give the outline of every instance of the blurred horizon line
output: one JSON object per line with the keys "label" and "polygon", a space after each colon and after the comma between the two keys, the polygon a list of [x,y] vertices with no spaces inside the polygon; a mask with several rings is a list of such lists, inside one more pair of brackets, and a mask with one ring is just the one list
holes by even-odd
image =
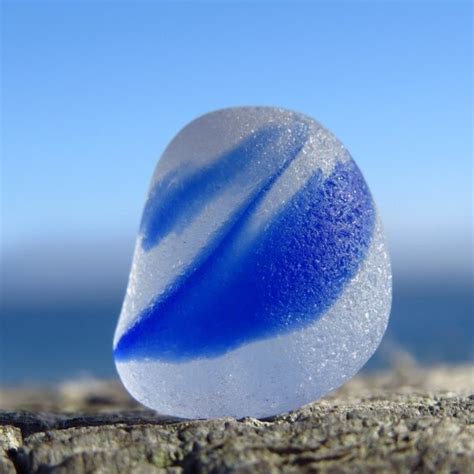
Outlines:
{"label": "blurred horizon line", "polygon": [[[51,300],[69,300],[79,293],[82,298],[106,298],[125,291],[132,261],[135,239],[133,235],[123,234],[113,240],[72,239],[59,243],[55,241],[47,243],[37,241],[23,248],[11,249],[7,252],[2,247],[0,278],[2,304],[14,304],[21,299],[34,298],[36,303]],[[391,246],[392,273],[394,287],[451,287],[473,288],[474,275],[471,255],[461,252],[456,259],[452,259],[452,253],[446,253],[447,258],[443,258],[442,249],[429,248],[429,244],[420,243],[419,249],[415,246],[407,251],[406,246]]]}

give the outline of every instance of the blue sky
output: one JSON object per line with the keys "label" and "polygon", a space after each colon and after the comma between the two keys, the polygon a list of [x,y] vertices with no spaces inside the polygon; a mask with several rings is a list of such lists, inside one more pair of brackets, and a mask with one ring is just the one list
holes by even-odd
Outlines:
{"label": "blue sky", "polygon": [[41,252],[44,258],[74,251],[76,260],[81,260],[81,254],[121,252],[129,260],[151,173],[163,149],[181,127],[200,114],[219,108],[238,105],[276,105],[303,112],[322,122],[344,142],[364,173],[381,212],[396,264],[423,270],[469,267],[472,237],[472,6],[468,3],[444,2],[312,3],[278,2],[231,3],[95,2],[3,2],[2,21],[2,242],[4,256]]}

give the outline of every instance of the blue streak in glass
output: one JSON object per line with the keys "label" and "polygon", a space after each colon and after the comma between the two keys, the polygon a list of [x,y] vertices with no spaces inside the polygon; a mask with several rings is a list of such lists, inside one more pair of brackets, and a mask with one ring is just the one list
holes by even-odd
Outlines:
{"label": "blue streak in glass", "polygon": [[137,323],[122,335],[114,351],[116,360],[151,358],[163,361],[178,362],[200,357],[215,357],[249,342],[298,329],[316,320],[335,302],[347,283],[355,274],[369,247],[373,231],[375,216],[371,195],[362,176],[353,160],[337,163],[331,175],[325,179],[319,170],[272,219],[270,224],[247,242],[245,238],[245,226],[256,207],[276,179],[269,181],[235,220],[221,241],[206,258],[171,291],[161,296],[139,316]]}
{"label": "blue streak in glass", "polygon": [[[214,160],[208,166],[203,166],[196,170],[192,169],[192,163],[187,162],[166,175],[157,182],[151,191],[144,209],[140,229],[142,236],[142,247],[146,252],[154,247],[171,232],[179,234],[204,207],[238,177],[244,175],[245,171],[259,159],[264,151],[269,149],[285,136],[287,139],[282,143],[278,161],[280,168],[286,166],[288,160],[293,159],[303,146],[307,138],[307,125],[303,122],[295,121],[287,128],[280,125],[270,125],[260,129],[233,149]],[[287,136],[290,129],[292,134]]]}

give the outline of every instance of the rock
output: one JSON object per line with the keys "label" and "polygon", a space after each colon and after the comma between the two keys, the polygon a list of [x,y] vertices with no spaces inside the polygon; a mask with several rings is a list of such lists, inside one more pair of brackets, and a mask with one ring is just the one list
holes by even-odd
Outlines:
{"label": "rock", "polygon": [[2,425],[0,428],[0,473],[8,474],[11,473],[16,473],[15,465],[8,454],[12,453],[16,453],[22,444],[21,430],[19,428],[9,425]]}
{"label": "rock", "polygon": [[[36,392],[19,392],[14,402],[12,392],[0,391],[0,407],[9,409],[0,411],[0,472],[72,473],[95,472],[107,473],[130,472],[134,473],[229,472],[245,473],[376,472],[451,472],[468,473],[474,464],[474,407],[472,367],[422,370],[423,378],[416,372],[400,374],[395,372],[372,376],[358,377],[330,397],[288,414],[263,420],[223,418],[209,421],[170,419],[136,406],[118,387],[106,382],[93,384],[96,399],[84,387],[74,400],[81,411],[71,412],[71,396],[62,386],[48,393],[55,394],[54,411],[41,411],[37,397],[35,411],[19,410],[28,406],[28,400]],[[115,393],[113,403],[107,400],[107,394]],[[52,396],[43,408],[51,410]]]}

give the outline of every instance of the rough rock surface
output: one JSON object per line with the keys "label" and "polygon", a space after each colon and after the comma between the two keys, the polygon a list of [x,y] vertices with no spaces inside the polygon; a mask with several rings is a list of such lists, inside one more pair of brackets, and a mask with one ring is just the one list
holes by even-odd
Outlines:
{"label": "rough rock surface", "polygon": [[291,413],[265,420],[248,418],[237,420],[229,418],[210,421],[184,421],[161,416],[138,407],[115,382],[84,381],[65,384],[50,390],[0,390],[0,472],[75,473],[91,472],[174,473],[188,472],[199,473],[302,472],[306,473],[453,472],[463,473],[474,472],[474,373],[472,367],[447,368],[402,370],[371,376],[359,376],[331,396]]}

